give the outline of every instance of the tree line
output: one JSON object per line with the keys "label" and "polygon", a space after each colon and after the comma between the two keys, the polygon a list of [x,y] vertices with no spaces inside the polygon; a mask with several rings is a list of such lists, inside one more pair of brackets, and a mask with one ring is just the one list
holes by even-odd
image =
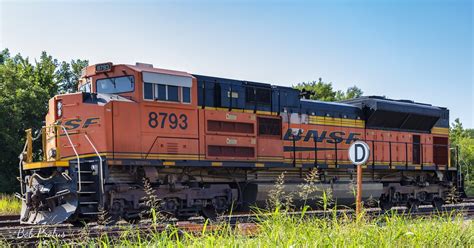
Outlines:
{"label": "tree line", "polygon": [[[37,130],[42,127],[48,108],[48,100],[55,95],[65,93],[76,91],[79,77],[83,68],[88,65],[88,61],[79,59],[61,62],[44,52],[41,55],[38,60],[30,61],[29,57],[24,57],[19,54],[12,56],[7,48],[0,52],[0,166],[1,170],[0,177],[0,192],[12,192],[18,189],[18,182],[16,178],[18,174],[19,155],[23,148],[25,140],[25,130],[29,128]],[[35,147],[36,152],[41,147]]]}

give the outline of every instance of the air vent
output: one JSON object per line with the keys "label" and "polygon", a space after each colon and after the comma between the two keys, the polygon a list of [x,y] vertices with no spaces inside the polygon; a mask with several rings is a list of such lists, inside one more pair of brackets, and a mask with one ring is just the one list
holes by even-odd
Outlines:
{"label": "air vent", "polygon": [[178,153],[178,143],[167,143],[167,153]]}

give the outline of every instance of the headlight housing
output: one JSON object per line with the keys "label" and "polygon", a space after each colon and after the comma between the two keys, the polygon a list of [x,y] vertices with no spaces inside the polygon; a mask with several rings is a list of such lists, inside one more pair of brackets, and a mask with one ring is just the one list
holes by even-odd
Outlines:
{"label": "headlight housing", "polygon": [[50,150],[49,148],[48,154],[49,158],[53,159],[51,158],[56,158],[56,149],[52,148]]}

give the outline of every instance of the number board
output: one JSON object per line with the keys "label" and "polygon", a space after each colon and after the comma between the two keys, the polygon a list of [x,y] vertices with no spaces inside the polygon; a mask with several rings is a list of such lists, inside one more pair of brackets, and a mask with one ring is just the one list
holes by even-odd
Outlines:
{"label": "number board", "polygon": [[96,73],[99,72],[106,72],[111,70],[112,68],[112,63],[106,63],[102,64],[97,64],[95,68],[96,68]]}

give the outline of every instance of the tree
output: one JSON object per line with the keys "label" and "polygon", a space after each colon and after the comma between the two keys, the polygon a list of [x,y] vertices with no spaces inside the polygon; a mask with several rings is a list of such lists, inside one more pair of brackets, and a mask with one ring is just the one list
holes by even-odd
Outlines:
{"label": "tree", "polygon": [[309,99],[315,100],[328,101],[339,101],[343,100],[350,99],[362,96],[363,92],[361,89],[356,86],[353,86],[347,89],[345,92],[340,90],[336,91],[332,88],[332,83],[324,83],[320,77],[318,81],[304,82],[298,84],[293,88],[299,89],[304,94],[309,96]]}
{"label": "tree", "polygon": [[58,75],[59,81],[61,82],[59,86],[60,88],[60,93],[67,93],[76,92],[78,85],[78,81],[80,77],[83,68],[88,67],[88,60],[84,60],[76,59],[78,60],[73,60],[69,63],[63,61],[59,66]]}
{"label": "tree", "polygon": [[[48,100],[59,92],[60,86],[66,84],[65,74],[69,76],[68,82],[72,82],[73,78],[77,79],[84,63],[78,63],[72,66],[72,70],[66,66],[59,68],[59,65],[68,64],[64,62],[60,63],[45,52],[42,53],[39,59],[32,64],[28,58],[24,58],[19,54],[11,57],[8,49],[4,49],[0,54],[0,148],[0,165],[2,169],[0,176],[0,192],[11,192],[16,190],[18,186],[16,179],[18,172],[18,155],[22,151],[25,140],[25,130],[29,128],[36,130],[40,129],[42,125],[48,109]],[[77,61],[84,62],[82,59]]]}
{"label": "tree", "polygon": [[[465,175],[466,185],[466,191],[474,193],[474,182],[473,178],[474,168],[474,137],[471,137],[472,129],[464,129],[462,124],[458,118],[451,124],[450,131],[450,138],[451,146],[458,148],[459,158],[459,165],[460,163],[462,173]],[[455,160],[456,159],[453,155],[452,159]]]}

